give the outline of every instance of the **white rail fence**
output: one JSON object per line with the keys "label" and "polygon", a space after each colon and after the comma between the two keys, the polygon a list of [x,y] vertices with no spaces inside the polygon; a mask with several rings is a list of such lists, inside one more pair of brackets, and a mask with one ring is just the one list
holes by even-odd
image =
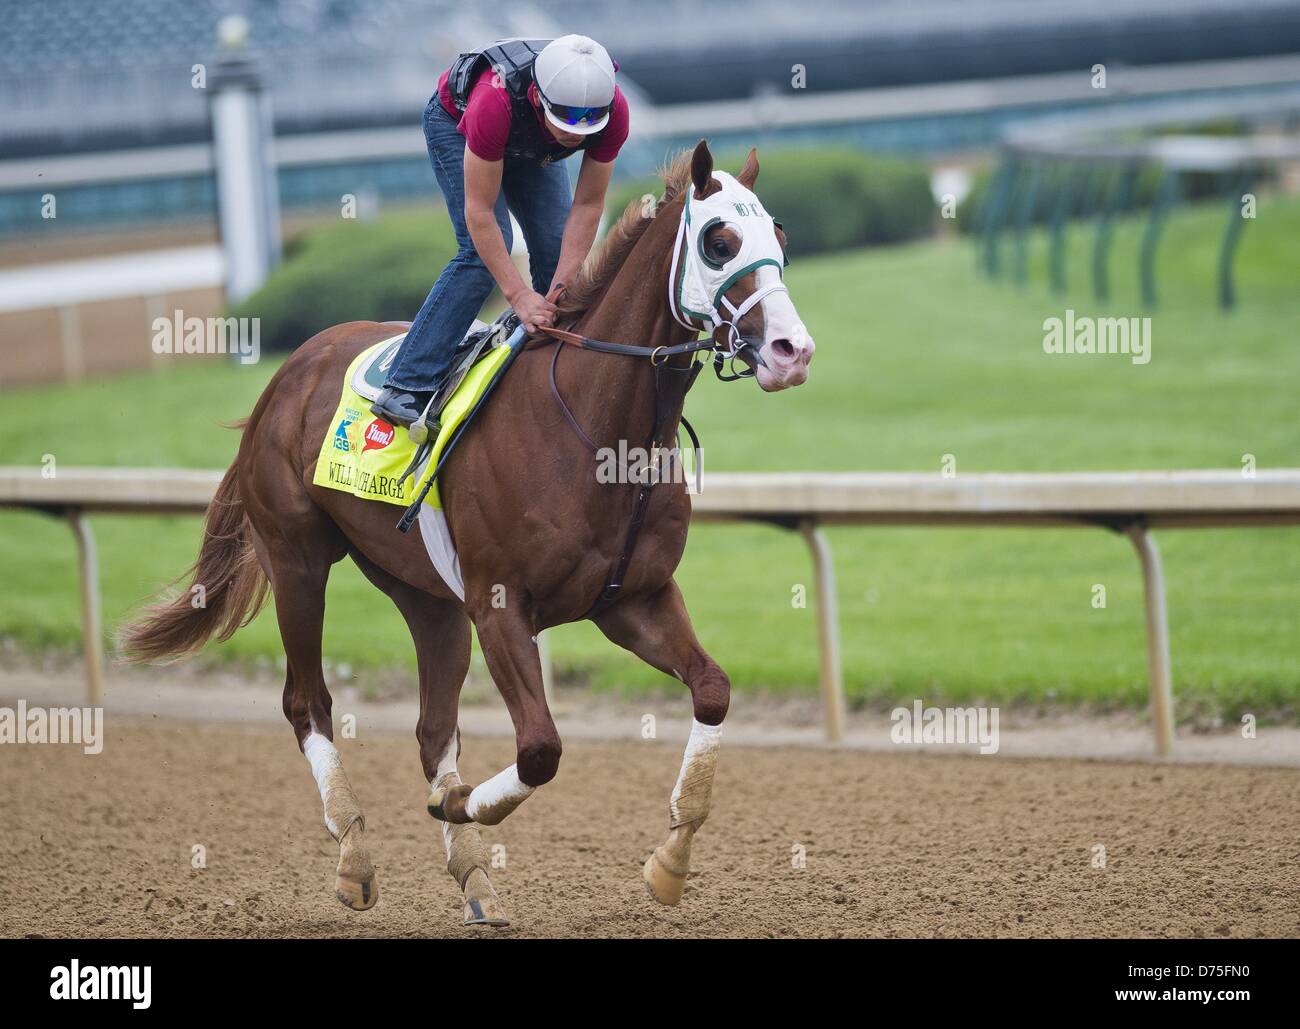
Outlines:
{"label": "white rail fence", "polygon": [[[1239,470],[1036,474],[964,474],[948,478],[926,473],[816,473],[710,474],[693,502],[694,521],[757,521],[799,532],[809,547],[814,576],[826,737],[835,742],[843,735],[845,712],[834,567],[824,526],[867,525],[1094,526],[1125,534],[1137,550],[1144,581],[1150,708],[1157,756],[1172,752],[1174,722],[1168,630],[1163,573],[1152,529],[1300,524],[1300,468],[1243,473]],[[220,472],[155,469],[64,468],[48,479],[39,468],[0,467],[0,507],[27,509],[69,519],[78,546],[87,685],[92,705],[103,700],[104,657],[95,544],[87,514],[199,514],[205,510],[220,479]]]}

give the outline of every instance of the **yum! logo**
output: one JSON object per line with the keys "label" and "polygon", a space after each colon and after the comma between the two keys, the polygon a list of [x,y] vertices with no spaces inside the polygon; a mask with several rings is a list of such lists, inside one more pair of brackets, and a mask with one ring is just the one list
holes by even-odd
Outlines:
{"label": "yum! logo", "polygon": [[384,449],[395,439],[395,429],[387,423],[376,418],[365,428],[363,453],[372,450]]}

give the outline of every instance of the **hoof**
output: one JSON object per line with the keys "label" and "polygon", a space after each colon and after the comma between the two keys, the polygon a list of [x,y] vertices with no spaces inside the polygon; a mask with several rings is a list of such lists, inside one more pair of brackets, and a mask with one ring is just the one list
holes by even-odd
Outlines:
{"label": "hoof", "polygon": [[657,849],[647,860],[643,868],[643,877],[648,891],[655,900],[666,906],[677,906],[682,898],[687,878],[686,874],[673,871],[664,864]]}
{"label": "hoof", "polygon": [[471,821],[466,811],[466,806],[473,787],[465,785],[459,785],[446,789],[434,788],[427,801],[427,809],[430,815],[436,819],[454,824],[465,824]]}
{"label": "hoof", "polygon": [[363,834],[363,822],[357,818],[344,832],[340,840],[340,856],[336,872],[336,896],[342,904],[352,910],[359,911],[369,910],[378,900],[378,889],[375,872]]}
{"label": "hoof", "polygon": [[464,926],[488,926],[498,928],[503,928],[509,926],[510,920],[499,899],[494,896],[487,896],[478,898],[466,899],[463,912]]}
{"label": "hoof", "polygon": [[356,880],[339,876],[336,879],[336,896],[342,904],[352,910],[359,911],[367,910],[374,906],[377,901],[379,893],[376,880],[373,876],[367,880]]}

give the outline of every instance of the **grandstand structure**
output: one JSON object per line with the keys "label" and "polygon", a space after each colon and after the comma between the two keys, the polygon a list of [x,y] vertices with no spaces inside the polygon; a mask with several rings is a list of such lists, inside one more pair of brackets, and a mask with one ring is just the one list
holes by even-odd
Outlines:
{"label": "grandstand structure", "polygon": [[[248,27],[240,54],[269,97],[265,203],[275,225],[302,226],[338,212],[346,194],[367,214],[394,203],[434,203],[437,194],[419,126],[421,110],[454,54],[495,38],[585,32],[603,41],[620,65],[620,83],[632,101],[633,134],[615,169],[618,177],[645,177],[673,150],[707,136],[720,155],[748,147],[827,146],[924,155],[936,165],[935,193],[964,194],[971,166],[1019,127],[1110,110],[1155,124],[1206,101],[1278,108],[1300,94],[1300,23],[1293,0],[1148,0],[1136,10],[1129,0],[895,0],[715,1],[554,0],[471,7],[456,0],[47,0],[0,0],[0,248],[0,384],[66,379],[160,362],[138,345],[141,328],[177,305],[200,317],[219,314],[241,276],[218,185],[218,152],[213,144],[216,71],[233,55],[218,39],[233,16]],[[1093,87],[1096,64],[1107,68],[1106,89]],[[57,196],[57,219],[45,208]]]}
{"label": "grandstand structure", "polygon": [[[875,150],[941,153],[990,146],[1010,122],[1089,105],[1174,102],[1212,90],[1257,95],[1300,83],[1300,38],[1292,0],[1149,0],[1137,9],[1127,0],[992,0],[988,2],[884,0],[870,5],[822,0],[720,0],[716,3],[565,0],[472,8],[452,0],[114,0],[88,5],[75,0],[2,0],[6,31],[0,38],[0,236],[148,219],[211,218],[213,209],[207,97],[193,86],[194,67],[217,58],[217,25],[232,12],[248,18],[251,49],[272,94],[276,136],[294,156],[280,167],[281,196],[287,209],[330,203],[360,180],[384,199],[429,195],[433,189],[419,137],[419,113],[442,70],[461,49],[496,37],[582,31],[601,39],[619,61],[625,87],[635,95],[635,139],[620,170],[643,174],[672,146],[706,134],[720,143],[838,141]],[[53,181],[63,189],[68,217],[57,226],[42,225],[33,198]],[[1087,72],[1098,61],[1109,66],[1113,85],[1103,96],[1088,87]],[[111,153],[113,174],[96,173]]]}

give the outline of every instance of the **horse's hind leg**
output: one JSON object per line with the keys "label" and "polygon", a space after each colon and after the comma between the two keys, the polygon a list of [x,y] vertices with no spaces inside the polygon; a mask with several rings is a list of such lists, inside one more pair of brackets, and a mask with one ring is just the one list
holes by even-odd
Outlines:
{"label": "horse's hind leg", "polygon": [[[425,779],[430,783],[432,803],[457,787],[464,788],[456,767],[459,754],[458,700],[470,663],[471,633],[469,620],[460,604],[436,598],[391,576],[354,551],[352,556],[367,578],[390,597],[403,615],[415,643],[420,683],[420,711],[416,732]],[[447,861],[446,869],[464,893],[463,920],[466,925],[508,926],[509,917],[489,878],[490,858],[477,825],[439,822]]]}
{"label": "horse's hind leg", "polygon": [[288,664],[282,707],[310,764],[322,798],[325,825],[340,847],[335,886],[337,900],[353,910],[367,910],[376,903],[378,894],[375,872],[364,836],[364,817],[333,742],[332,700],[324,682],[321,660],[325,591],[330,566],[344,555],[342,537],[330,521],[317,511],[306,524],[298,511],[283,514],[271,526],[254,524],[253,543],[259,559],[271,582],[279,627]]}
{"label": "horse's hind leg", "polygon": [[689,868],[692,838],[708,816],[720,742],[720,728],[729,706],[730,684],[726,675],[698,642],[676,583],[672,581],[652,595],[626,597],[594,620],[607,637],[655,667],[684,681],[692,694],[694,721],[677,782],[670,798],[670,831],[665,843],[655,850],[645,864],[642,875],[652,896],[663,904],[675,905],[681,901]]}

